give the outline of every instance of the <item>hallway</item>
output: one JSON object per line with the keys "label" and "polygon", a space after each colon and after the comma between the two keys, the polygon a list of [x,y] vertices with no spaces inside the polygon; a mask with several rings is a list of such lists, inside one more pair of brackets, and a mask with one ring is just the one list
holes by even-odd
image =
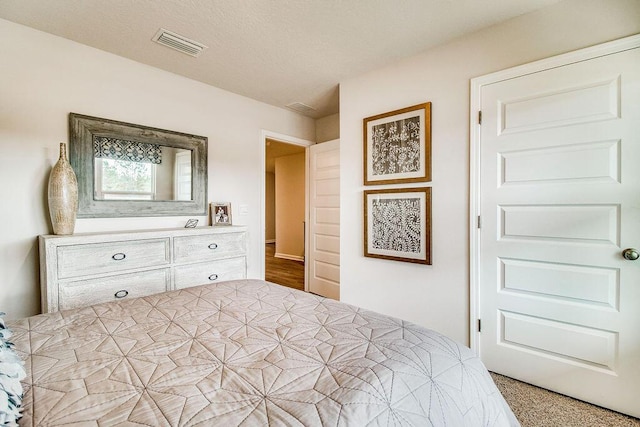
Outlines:
{"label": "hallway", "polygon": [[275,283],[292,288],[304,291],[304,263],[300,261],[289,260],[275,257],[275,243],[267,243],[265,246],[265,280],[270,282]]}

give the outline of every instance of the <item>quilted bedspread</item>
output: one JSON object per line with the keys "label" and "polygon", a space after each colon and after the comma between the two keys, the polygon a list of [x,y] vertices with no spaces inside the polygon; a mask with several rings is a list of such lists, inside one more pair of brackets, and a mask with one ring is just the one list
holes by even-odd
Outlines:
{"label": "quilted bedspread", "polygon": [[467,348],[444,336],[411,323],[310,294],[256,280],[242,280],[202,286],[72,310],[40,315],[11,322],[17,352],[25,359],[28,375],[25,382],[23,426],[85,425],[204,426],[368,426],[497,426],[518,424],[480,360]]}

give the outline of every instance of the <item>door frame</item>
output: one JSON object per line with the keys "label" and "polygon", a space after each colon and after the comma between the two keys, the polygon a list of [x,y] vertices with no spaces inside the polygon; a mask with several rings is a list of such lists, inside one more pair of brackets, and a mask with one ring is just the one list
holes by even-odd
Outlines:
{"label": "door frame", "polygon": [[469,223],[470,255],[469,259],[470,283],[470,313],[469,317],[470,347],[478,355],[480,350],[480,334],[478,325],[480,309],[480,254],[481,248],[479,223],[480,219],[481,189],[480,174],[481,170],[480,157],[481,130],[480,117],[482,103],[481,94],[484,86],[550,69],[564,66],[640,47],[640,34],[613,41],[540,60],[471,79],[470,96],[470,208]]}
{"label": "door frame", "polygon": [[[260,235],[258,239],[260,246],[259,250],[260,260],[259,278],[265,280],[265,251],[266,237],[265,239],[266,225],[265,219],[266,213],[266,145],[267,139],[271,139],[288,144],[301,146],[306,148],[305,153],[305,225],[304,236],[305,242],[308,241],[308,227],[305,226],[308,223],[309,187],[308,177],[309,173],[308,148],[316,143],[315,142],[267,130],[261,130],[260,141],[261,176],[260,225]],[[307,270],[307,257],[305,252],[305,280],[304,287],[306,292],[308,286],[306,268]]]}

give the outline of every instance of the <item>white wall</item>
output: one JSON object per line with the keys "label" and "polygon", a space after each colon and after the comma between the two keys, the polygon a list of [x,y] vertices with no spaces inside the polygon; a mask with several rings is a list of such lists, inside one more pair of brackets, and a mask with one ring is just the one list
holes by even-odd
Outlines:
{"label": "white wall", "polygon": [[162,162],[156,165],[155,190],[156,200],[174,200],[174,193],[175,187],[174,183],[175,179],[175,158],[177,149],[170,147],[162,147]]}
{"label": "white wall", "polygon": [[[551,7],[520,17],[460,39],[393,65],[341,83],[340,102],[341,184],[341,300],[409,320],[441,332],[463,342],[468,342],[469,330],[469,232],[469,79],[477,76],[640,32],[640,0],[566,0]],[[433,266],[426,266],[363,257],[363,223],[362,118],[421,103],[432,101],[432,168],[433,204],[432,217],[433,231],[432,250]]]}
{"label": "white wall", "polygon": [[[68,114],[72,112],[204,136],[208,136],[209,176],[208,200],[230,201],[232,206],[247,205],[248,215],[234,214],[233,223],[249,225],[249,277],[257,277],[260,270],[260,226],[262,169],[261,158],[261,129],[309,140],[315,139],[314,121],[284,109],[277,108],[101,51],[0,19],[0,311],[5,311],[10,319],[38,313],[40,308],[37,235],[51,233],[46,202],[46,188],[49,171],[57,159],[59,143],[68,141]],[[187,217],[156,218],[84,219],[77,221],[76,232],[137,229],[183,226]],[[201,226],[207,223],[207,216],[199,217]]]}
{"label": "white wall", "polygon": [[288,259],[303,260],[304,252],[305,191],[305,166],[306,152],[283,156],[275,158],[275,227],[276,239],[275,256]]}
{"label": "white wall", "polygon": [[316,143],[331,141],[340,138],[340,114],[333,114],[316,120]]}

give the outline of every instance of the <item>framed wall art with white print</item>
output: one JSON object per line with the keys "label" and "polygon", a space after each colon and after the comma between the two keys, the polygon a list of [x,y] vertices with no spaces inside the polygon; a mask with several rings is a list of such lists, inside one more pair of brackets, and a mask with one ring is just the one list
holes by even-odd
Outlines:
{"label": "framed wall art with white print", "polygon": [[411,188],[380,190],[370,190],[364,191],[364,256],[431,265],[431,187]]}
{"label": "framed wall art with white print", "polygon": [[389,184],[431,181],[431,102],[410,107],[366,118],[363,121],[364,149],[364,185]]}

